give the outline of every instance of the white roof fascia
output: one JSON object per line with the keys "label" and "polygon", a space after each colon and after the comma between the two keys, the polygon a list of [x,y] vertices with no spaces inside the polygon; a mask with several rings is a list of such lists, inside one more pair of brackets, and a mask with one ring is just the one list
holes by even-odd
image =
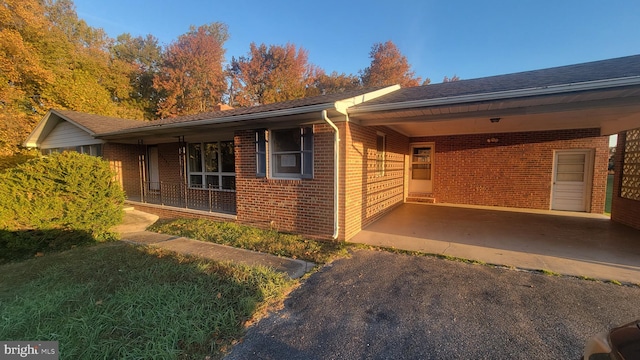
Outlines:
{"label": "white roof fascia", "polygon": [[38,141],[48,121],[51,116],[52,111],[50,109],[36,126],[25,140],[23,143],[23,146],[29,148],[38,148]]}
{"label": "white roof fascia", "polygon": [[350,98],[342,100],[336,101],[334,104],[336,110],[342,114],[347,115],[347,109],[351,107],[365,102],[379,97],[390,93],[400,89],[400,85],[393,85],[374,91],[370,92]]}
{"label": "white roof fascia", "polygon": [[583,82],[532,88],[512,90],[456,96],[431,99],[418,100],[381,104],[365,105],[359,108],[348,110],[353,114],[358,113],[382,111],[434,106],[504,99],[533,96],[557,94],[567,92],[605,89],[624,86],[640,85],[640,75],[630,77]]}
{"label": "white roof fascia", "polygon": [[[91,136],[95,138],[95,133],[84,126],[79,124],[65,116],[53,109],[50,109],[40,122],[36,126],[29,136],[27,138],[23,144],[24,147],[33,148],[38,148],[42,140],[44,130],[46,129],[47,125],[51,120],[51,115],[53,114],[57,116],[60,120],[66,121],[86,132]],[[53,126],[48,132],[52,131],[55,126]],[[48,136],[48,133],[43,136]]]}

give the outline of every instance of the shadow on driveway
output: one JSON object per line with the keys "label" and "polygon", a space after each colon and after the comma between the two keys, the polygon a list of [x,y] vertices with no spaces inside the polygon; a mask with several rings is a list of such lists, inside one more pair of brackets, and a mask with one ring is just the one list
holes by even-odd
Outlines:
{"label": "shadow on driveway", "polygon": [[338,260],[313,275],[286,300],[284,308],[262,320],[249,330],[244,340],[235,347],[225,359],[508,359],[579,359],[586,340],[596,333],[640,317],[637,301],[640,296],[640,288],[619,286],[564,277],[555,277],[450,261],[429,257],[418,257],[374,251],[361,250],[354,253],[352,258]]}

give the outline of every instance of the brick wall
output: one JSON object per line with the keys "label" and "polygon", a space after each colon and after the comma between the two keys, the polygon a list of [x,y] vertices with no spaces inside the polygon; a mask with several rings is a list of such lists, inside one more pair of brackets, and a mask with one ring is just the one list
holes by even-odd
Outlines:
{"label": "brick wall", "polygon": [[182,183],[185,181],[181,175],[179,152],[179,143],[167,143],[165,144],[158,144],[158,160],[159,180],[165,182],[178,183]]}
{"label": "brick wall", "polygon": [[616,222],[638,229],[640,229],[640,201],[633,200],[621,197],[620,193],[624,161],[625,139],[627,133],[623,132],[618,135],[618,141],[615,154],[614,173],[614,181],[612,201],[611,212],[611,219]]}
{"label": "brick wall", "polygon": [[[363,228],[373,222],[404,201],[404,166],[405,156],[408,151],[409,139],[401,134],[384,127],[366,127],[351,123],[340,124],[342,142],[341,155],[345,165],[341,169],[342,178],[345,184],[341,188],[341,196],[344,205],[341,209],[341,214],[345,214],[341,223],[341,238],[348,240]],[[376,140],[378,132],[383,133],[386,141],[384,174],[380,174],[377,165],[377,147]]]}
{"label": "brick wall", "polygon": [[[412,142],[435,142],[433,195],[438,203],[449,203],[541,209],[550,209],[554,150],[587,149],[595,149],[593,189],[589,211],[595,213],[602,213],[604,209],[608,160],[608,138],[599,135],[599,129],[577,129],[571,130],[466,135],[411,138]],[[487,143],[490,138],[498,139],[498,143]]]}
{"label": "brick wall", "polygon": [[118,177],[121,181],[121,184],[128,197],[138,199],[140,198],[140,178],[139,157],[144,151],[144,147],[137,145],[107,143],[103,145],[103,157],[108,160],[112,168],[118,173]]}
{"label": "brick wall", "polygon": [[334,195],[333,182],[333,165],[334,133],[328,125],[314,125],[314,179],[287,180],[256,177],[256,161],[255,134],[253,130],[237,131],[234,136],[236,163],[236,179],[237,221],[265,228],[271,227],[284,231],[324,238],[330,238],[333,233],[333,199]]}

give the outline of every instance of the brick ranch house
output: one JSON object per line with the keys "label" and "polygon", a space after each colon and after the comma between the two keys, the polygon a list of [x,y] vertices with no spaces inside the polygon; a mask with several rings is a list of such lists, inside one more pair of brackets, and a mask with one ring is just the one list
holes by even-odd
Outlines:
{"label": "brick ranch house", "polygon": [[133,207],[167,217],[200,217],[229,220],[322,238],[347,240],[403,202],[430,202],[602,213],[604,209],[608,159],[608,135],[618,134],[612,220],[640,229],[640,55],[581,64],[411,88],[389,87],[354,91],[246,108],[230,109],[147,122],[119,119],[64,110],[50,110],[24,143],[45,153],[69,149],[105,157],[114,167]]}

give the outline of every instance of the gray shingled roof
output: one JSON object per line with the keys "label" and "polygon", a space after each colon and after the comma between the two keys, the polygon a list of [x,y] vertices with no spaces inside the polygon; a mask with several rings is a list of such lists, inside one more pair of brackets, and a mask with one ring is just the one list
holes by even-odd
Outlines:
{"label": "gray shingled roof", "polygon": [[[354,107],[356,109],[379,104],[401,103],[409,101],[435,99],[468,95],[482,94],[513,90],[540,88],[556,85],[572,84],[600,80],[640,76],[640,55],[626,57],[531,71],[473,79],[401,89],[363,103]],[[150,127],[161,125],[185,123],[201,120],[229,119],[235,116],[264,113],[265,118],[269,117],[269,112],[300,108],[300,113],[304,113],[304,108],[316,105],[332,104],[337,101],[371,92],[383,88],[359,89],[336,94],[324,95],[258,106],[211,112],[143,122],[89,114],[66,110],[52,110],[97,134],[103,134]]]}
{"label": "gray shingled roof", "polygon": [[332,104],[337,101],[353,97],[384,88],[384,87],[360,89],[333,94],[316,96],[293,100],[250,107],[238,108],[226,110],[202,113],[177,117],[161,119],[144,123],[141,127],[190,122],[192,121],[231,117],[240,115],[244,115],[260,113],[266,113],[274,111],[298,108],[303,108],[309,106],[325,104]]}
{"label": "gray shingled roof", "polygon": [[136,127],[149,123],[144,121],[124,119],[99,115],[89,114],[76,111],[51,109],[52,113],[56,114],[77,124],[96,134]]}
{"label": "gray shingled roof", "polygon": [[356,106],[356,109],[372,105],[398,103],[409,101],[435,99],[450,97],[491,93],[505,91],[536,88],[542,88],[557,85],[572,84],[593,81],[640,76],[640,55],[625,57],[558,67],[480,78],[408,88],[404,88]]}

